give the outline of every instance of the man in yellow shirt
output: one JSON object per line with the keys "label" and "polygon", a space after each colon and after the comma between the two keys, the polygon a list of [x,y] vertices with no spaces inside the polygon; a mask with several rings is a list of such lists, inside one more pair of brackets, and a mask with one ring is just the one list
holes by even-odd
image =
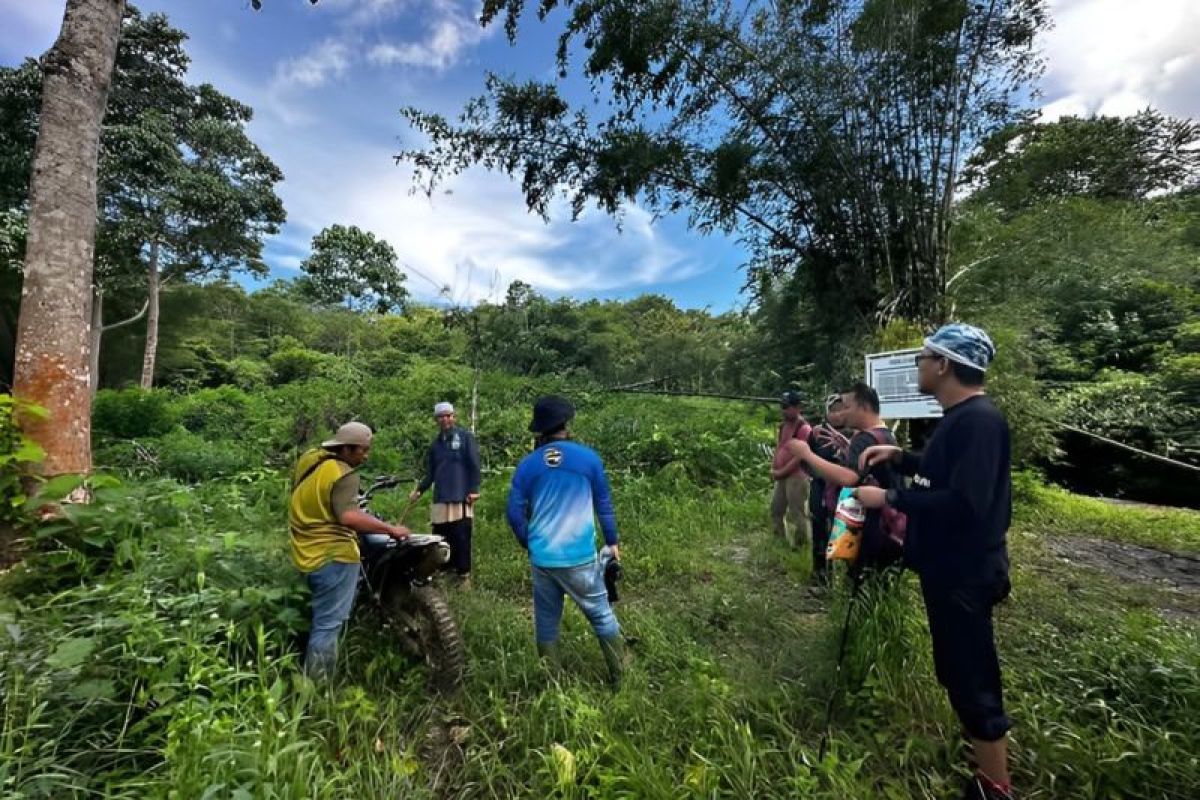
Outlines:
{"label": "man in yellow shirt", "polygon": [[358,508],[359,480],[358,468],[368,459],[373,433],[369,427],[359,422],[350,422],[340,427],[334,437],[302,454],[294,467],[289,508],[289,522],[292,560],[305,577],[312,594],[312,621],[304,665],[305,673],[320,680],[329,677],[336,662],[338,636],[353,607],[358,581],[360,557],[358,542],[358,533],[380,533],[404,540],[410,533],[406,527],[391,525]]}

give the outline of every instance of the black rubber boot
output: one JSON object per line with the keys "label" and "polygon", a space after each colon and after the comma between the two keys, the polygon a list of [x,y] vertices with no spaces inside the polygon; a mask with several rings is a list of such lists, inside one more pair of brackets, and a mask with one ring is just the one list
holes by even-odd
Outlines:
{"label": "black rubber boot", "polygon": [[561,653],[559,647],[559,642],[557,640],[549,642],[538,642],[537,647],[538,657],[549,667],[556,670],[561,667]]}
{"label": "black rubber boot", "polygon": [[621,635],[608,638],[599,638],[599,642],[608,670],[610,684],[615,687],[619,686],[624,669],[625,651],[624,642]]}

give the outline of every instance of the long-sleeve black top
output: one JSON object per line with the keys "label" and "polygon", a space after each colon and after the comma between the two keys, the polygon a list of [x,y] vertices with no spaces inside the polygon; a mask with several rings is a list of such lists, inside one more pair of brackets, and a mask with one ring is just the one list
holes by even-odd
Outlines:
{"label": "long-sleeve black top", "polygon": [[898,490],[895,506],[909,516],[905,550],[906,560],[924,579],[947,583],[975,583],[1007,578],[1008,564],[1006,533],[1011,521],[1011,447],[1008,423],[987,397],[979,394],[948,409],[920,457],[906,453],[900,471],[913,477],[912,487]]}

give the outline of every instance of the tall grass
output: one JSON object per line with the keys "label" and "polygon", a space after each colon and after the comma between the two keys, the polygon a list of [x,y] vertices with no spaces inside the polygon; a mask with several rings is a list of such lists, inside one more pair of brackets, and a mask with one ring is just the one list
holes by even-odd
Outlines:
{"label": "tall grass", "polygon": [[[355,617],[339,679],[331,688],[313,687],[298,674],[298,639],[306,623],[306,595],[287,561],[283,529],[284,479],[273,470],[257,470],[195,486],[151,479],[103,489],[96,506],[45,532],[36,555],[0,582],[0,795],[7,797],[217,797],[906,798],[951,796],[965,761],[957,725],[933,674],[920,596],[912,576],[898,575],[867,585],[853,614],[845,669],[835,687],[837,638],[848,596],[844,585],[825,603],[806,593],[807,557],[770,540],[765,509],[767,488],[748,443],[765,423],[664,406],[649,413],[668,440],[621,446],[628,406],[596,402],[592,431],[611,458],[627,574],[617,612],[634,654],[626,682],[617,693],[606,688],[600,653],[582,616],[569,610],[564,623],[564,668],[552,673],[533,654],[528,565],[502,522],[505,473],[488,476],[477,520],[475,588],[450,595],[470,650],[468,685],[454,698],[431,698],[422,671],[404,662],[367,612]],[[1012,538],[1015,595],[997,614],[1013,733],[1016,784],[1028,798],[1182,798],[1200,795],[1200,647],[1194,622],[1166,620],[1157,610],[1155,594],[1061,565],[1040,546],[1040,537],[1074,529],[1069,517],[1044,528],[1040,510],[1025,507]],[[1123,508],[1105,520],[1107,535],[1134,538],[1155,512]],[[827,754],[818,758],[826,701],[835,688],[840,692]],[[732,457],[693,466],[714,440],[734,446]],[[395,515],[404,501],[399,494],[379,501],[381,510]],[[1055,514],[1077,510],[1069,498]]]}

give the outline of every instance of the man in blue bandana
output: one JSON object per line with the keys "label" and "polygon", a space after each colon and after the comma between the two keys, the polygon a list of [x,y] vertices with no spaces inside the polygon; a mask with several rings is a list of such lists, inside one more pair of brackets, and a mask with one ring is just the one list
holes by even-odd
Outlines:
{"label": "man in blue bandana", "polygon": [[945,413],[920,457],[890,446],[869,447],[861,456],[860,468],[886,461],[894,462],[903,474],[913,476],[911,488],[860,487],[854,491],[865,507],[876,509],[888,505],[908,514],[905,561],[919,574],[929,623],[937,676],[972,744],[977,770],[964,791],[963,800],[1006,800],[1012,796],[1007,763],[1007,733],[1011,726],[1003,706],[1000,668],[993,630],[992,607],[1007,596],[1009,587],[1006,534],[1011,518],[1010,433],[1004,418],[983,392],[984,377],[996,351],[986,332],[967,324],[946,325],[926,339],[917,360],[919,390],[935,396]]}

